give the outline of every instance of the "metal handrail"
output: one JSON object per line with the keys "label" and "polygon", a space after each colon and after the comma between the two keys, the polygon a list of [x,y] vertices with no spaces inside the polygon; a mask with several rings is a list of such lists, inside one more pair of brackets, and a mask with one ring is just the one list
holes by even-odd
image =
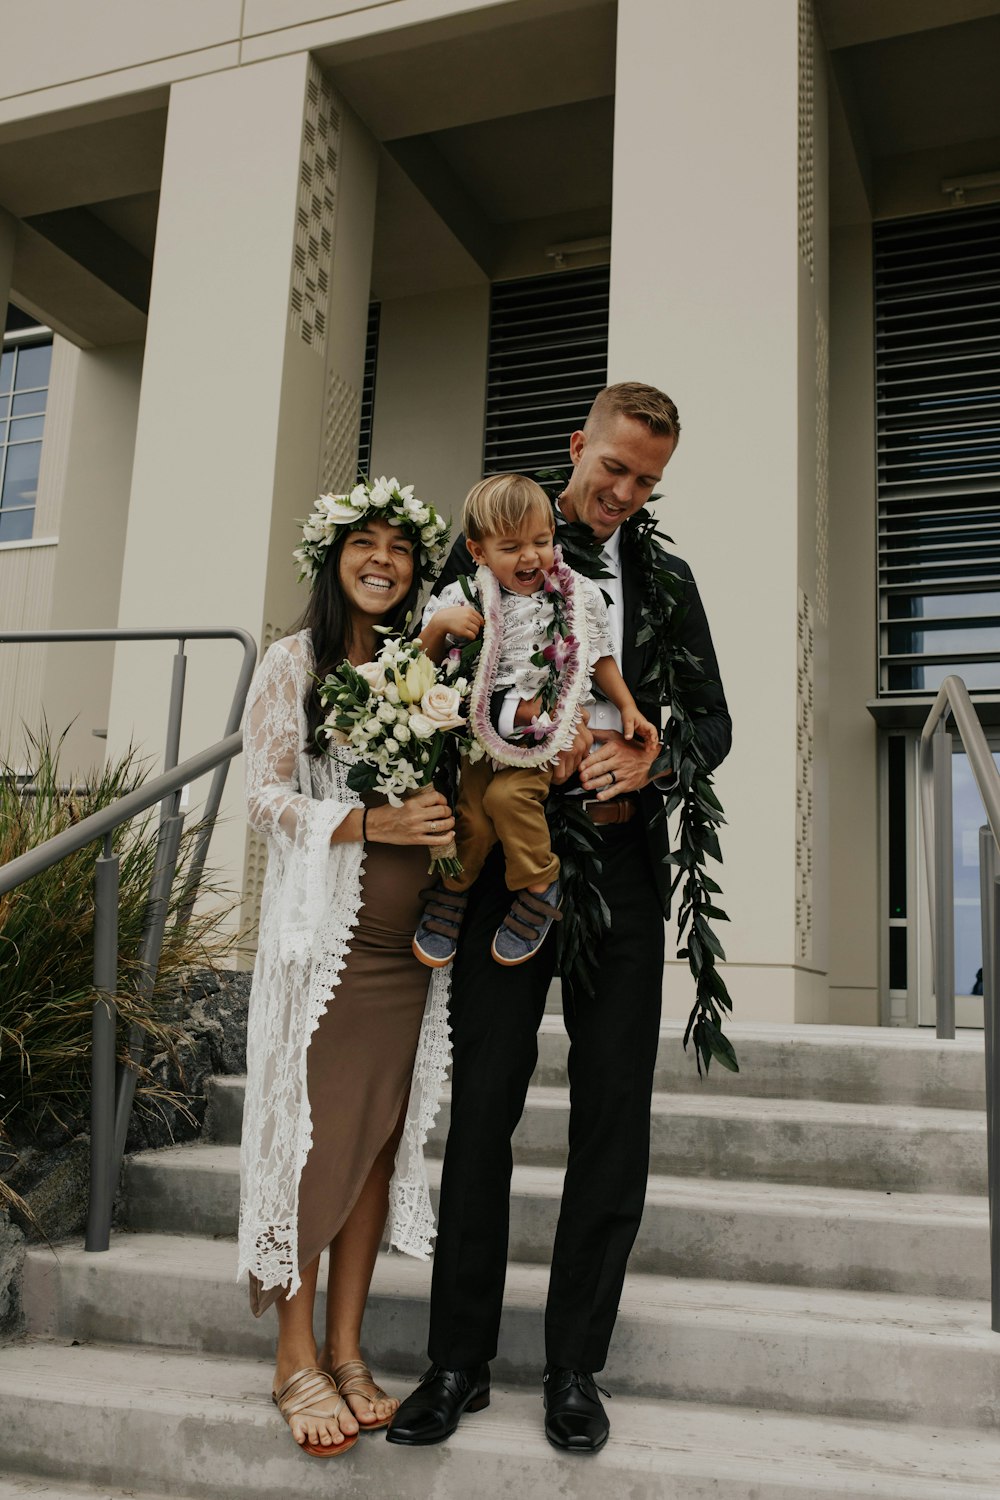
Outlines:
{"label": "metal handrail", "polygon": [[[132,1027],[126,1064],[118,1069],[116,1052],[118,940],[119,860],[113,849],[114,830],[157,804],[162,808],[139,956],[140,992],[150,996],[155,984],[184,823],[180,807],[181,788],[210,772],[214,773],[177,912],[178,924],[188,921],[200,882],[231,759],[243,748],[238,728],[257,655],[256,641],[243,629],[166,628],[135,630],[110,629],[0,632],[0,643],[100,642],[176,640],[179,646],[173,664],[163,773],[0,868],[0,896],[100,838],[104,846],[95,868],[94,985],[98,993],[92,1015],[92,1053],[90,1193],[85,1249],[98,1252],[109,1248],[114,1191],[120,1170],[143,1047],[142,1031]],[[222,740],[178,764],[186,669],[185,642],[196,639],[237,639],[245,648]]]}
{"label": "metal handrail", "polygon": [[242,731],[237,731],[131,791],[117,800],[0,867],[0,896],[47,870],[67,856],[112,833],[121,825],[161,802],[167,797],[234,757],[242,749]]}
{"label": "metal handrail", "polygon": [[[142,629],[105,628],[85,630],[0,631],[0,644],[135,642],[173,639],[179,645],[173,663],[164,760],[164,771],[176,766],[179,752],[186,668],[185,643],[190,640],[238,640],[244,647],[243,655],[223,733],[224,737],[234,733],[241,723],[243,707],[256,662],[257,645],[250,633],[238,627],[180,629],[176,627],[151,627]],[[201,829],[189,870],[181,909],[190,910],[203,871],[211,835],[221,802],[228,770],[228,760],[217,768],[206,799]],[[163,822],[178,813],[180,788],[170,809],[164,804],[161,815]]]}
{"label": "metal handrail", "polygon": [[954,881],[952,835],[952,770],[953,736],[946,727],[949,715],[954,721],[983,802],[988,825],[980,830],[980,869],[989,1213],[990,1227],[992,1329],[1000,1334],[1000,1110],[995,1103],[1000,1096],[1000,1031],[996,1011],[1000,964],[1000,776],[972,701],[962,679],[953,675],[945,677],[920,736],[919,763],[925,862],[928,889],[938,1038],[951,1039],[955,1036],[954,943]]}

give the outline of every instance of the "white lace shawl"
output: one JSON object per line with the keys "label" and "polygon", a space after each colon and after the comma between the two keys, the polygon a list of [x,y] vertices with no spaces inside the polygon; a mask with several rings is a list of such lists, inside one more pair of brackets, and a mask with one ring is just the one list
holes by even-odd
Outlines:
{"label": "white lace shawl", "polygon": [[[249,694],[244,730],[246,799],[250,824],[267,837],[268,859],[249,1012],[246,1086],[241,1155],[241,1196],[238,1275],[250,1269],[265,1288],[289,1285],[293,1295],[300,1285],[297,1236],[299,1181],[313,1139],[306,1081],[308,1045],[344,968],[361,904],[362,842],[331,843],[331,834],[361,799],[347,785],[343,760],[305,755],[305,705],[313,663],[310,634],[304,631],[271,645],[257,669]],[[434,970],[418,1043],[408,1109],[390,1193],[388,1239],[396,1249],[427,1260],[435,1232],[423,1148],[437,1112],[450,1054],[447,971]]]}

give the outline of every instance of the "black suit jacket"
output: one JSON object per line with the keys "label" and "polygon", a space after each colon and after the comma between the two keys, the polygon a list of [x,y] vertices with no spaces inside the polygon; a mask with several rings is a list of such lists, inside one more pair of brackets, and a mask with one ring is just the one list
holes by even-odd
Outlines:
{"label": "black suit jacket", "polygon": [[[706,679],[702,687],[688,695],[687,711],[705,710],[695,716],[698,744],[710,772],[722,762],[731,748],[732,727],[707,618],[691,569],[683,558],[667,553],[668,567],[685,582],[685,598],[674,610],[676,642],[701,661]],[[651,640],[636,648],[643,583],[639,560],[632,555],[623,536],[621,571],[624,614],[622,674],[643,713],[658,725],[661,705],[638,686],[653,664],[657,643]],[[638,793],[657,891],[665,916],[669,916],[669,889],[673,867],[664,863],[669,847],[666,819],[657,815],[662,809],[662,792],[650,784]],[[434,587],[436,593],[464,574],[473,575],[476,569],[461,533],[454,543],[443,570]],[[494,718],[506,693],[499,693],[494,704]]]}

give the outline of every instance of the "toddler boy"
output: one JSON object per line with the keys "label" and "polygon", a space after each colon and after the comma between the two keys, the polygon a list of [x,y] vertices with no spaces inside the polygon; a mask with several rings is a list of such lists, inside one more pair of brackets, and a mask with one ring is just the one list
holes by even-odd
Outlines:
{"label": "toddler boy", "polygon": [[[538,951],[560,907],[559,862],[551,847],[544,806],[558,753],[572,744],[581,707],[590,700],[591,681],[620,712],[624,737],[658,742],[658,730],[640,714],[612,654],[606,603],[597,584],[570,570],[556,554],[554,514],[548,496],[534,481],[513,473],[484,478],[466,497],[462,520],[467,547],[478,567],[476,582],[481,610],[471,605],[457,581],[427,603],[420,632],[425,652],[441,662],[452,643],[484,637],[469,710],[473,729],[486,754],[475,763],[463,762],[456,812],[456,840],[463,871],[432,890],[412,944],[416,957],[431,967],[445,966],[454,957],[466,896],[493,845],[499,841],[504,851],[507,887],[515,894],[511,909],[493,938],[492,955],[502,965],[519,965]],[[493,726],[489,711],[492,696],[513,691],[519,695],[514,735],[505,740]]]}

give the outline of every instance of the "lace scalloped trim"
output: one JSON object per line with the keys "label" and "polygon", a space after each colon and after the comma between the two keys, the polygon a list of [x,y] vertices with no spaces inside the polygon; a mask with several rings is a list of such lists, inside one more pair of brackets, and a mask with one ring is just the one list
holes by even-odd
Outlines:
{"label": "lace scalloped trim", "polygon": [[421,1259],[430,1258],[436,1230],[423,1149],[438,1114],[451,1056],[451,1032],[448,1020],[448,1002],[450,990],[450,970],[435,971],[432,979],[415,1061],[411,1098],[397,1160],[397,1171],[391,1188],[388,1239],[392,1248]]}

